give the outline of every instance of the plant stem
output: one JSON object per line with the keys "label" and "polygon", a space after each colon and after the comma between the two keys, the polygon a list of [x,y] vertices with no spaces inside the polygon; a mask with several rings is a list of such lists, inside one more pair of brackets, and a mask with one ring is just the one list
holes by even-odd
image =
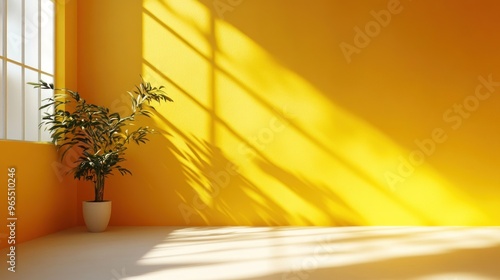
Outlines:
{"label": "plant stem", "polygon": [[104,189],[105,175],[100,172],[96,172],[95,191],[95,201],[98,202],[102,202],[103,200],[104,193]]}

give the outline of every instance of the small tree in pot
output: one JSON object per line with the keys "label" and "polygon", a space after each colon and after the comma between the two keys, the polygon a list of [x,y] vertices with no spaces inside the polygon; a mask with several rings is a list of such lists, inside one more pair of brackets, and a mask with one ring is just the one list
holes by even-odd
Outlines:
{"label": "small tree in pot", "polygon": [[[40,110],[52,108],[49,112],[44,113],[40,125],[49,131],[52,141],[61,153],[61,161],[63,161],[70,150],[79,154],[75,164],[71,171],[75,179],[89,181],[94,184],[94,202],[104,202],[105,178],[117,171],[122,175],[131,174],[128,169],[119,164],[125,160],[125,153],[130,143],[143,144],[149,141],[148,135],[154,133],[154,129],[148,126],[133,126],[139,116],[151,117],[154,108],[152,102],[160,103],[173,101],[163,90],[164,86],[154,87],[149,83],[142,81],[134,90],[129,92],[131,103],[131,113],[123,117],[118,112],[111,112],[108,108],[89,103],[76,92],[68,89],[55,88],[53,84],[41,81],[37,83],[28,83],[37,88],[54,90],[54,96],[47,99],[45,105],[41,106]],[[89,226],[85,218],[89,231],[101,231],[105,229],[109,220],[109,216],[102,229],[103,225],[93,230]]]}

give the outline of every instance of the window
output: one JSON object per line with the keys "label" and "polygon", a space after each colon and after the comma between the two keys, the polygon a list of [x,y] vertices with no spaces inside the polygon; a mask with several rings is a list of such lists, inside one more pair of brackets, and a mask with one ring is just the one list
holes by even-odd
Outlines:
{"label": "window", "polygon": [[29,82],[36,82],[41,79],[47,82],[53,83],[55,67],[55,5],[53,0],[0,0],[0,139],[32,141],[50,141],[50,136],[46,131],[37,129],[43,113],[38,110],[45,98],[49,97],[53,93],[38,90],[27,84]]}

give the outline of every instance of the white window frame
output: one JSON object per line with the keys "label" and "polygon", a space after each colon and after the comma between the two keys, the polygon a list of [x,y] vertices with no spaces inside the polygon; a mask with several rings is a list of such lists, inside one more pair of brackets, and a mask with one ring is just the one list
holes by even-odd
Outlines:
{"label": "white window frame", "polygon": [[[53,94],[46,91],[42,92],[38,89],[34,90],[32,86],[27,85],[28,82],[36,82],[42,79],[53,84],[55,77],[55,46],[56,42],[55,23],[55,8],[56,4],[53,0],[0,0],[0,44],[2,44],[0,51],[0,140],[41,141],[50,141],[50,136],[48,132],[38,128],[43,112],[38,111],[38,109],[42,104],[43,100]],[[21,34],[14,35],[22,41],[9,44],[8,39],[12,39],[12,34],[8,34],[9,29],[8,24],[8,3],[15,3],[11,1],[17,1],[16,5],[21,3],[21,11],[22,15],[21,26]],[[19,88],[21,92],[14,93],[21,95],[21,102],[20,108],[13,108],[9,107],[9,94],[11,98],[13,93],[9,93],[8,70],[14,68],[12,67],[21,69],[20,86],[16,80],[15,86]],[[37,42],[37,52],[38,65],[28,65],[26,58],[26,41],[29,39]],[[46,48],[42,47],[48,41],[42,38],[46,31],[52,39],[51,45],[47,48],[53,57],[49,67],[44,66],[45,58],[42,63],[43,52]],[[9,56],[9,49],[14,47],[20,47],[21,56],[20,61]],[[34,2],[36,1],[38,12],[31,15],[27,15],[27,2]],[[9,113],[15,112],[11,110],[17,111],[16,115],[20,116],[21,120],[16,120],[22,127],[14,127],[12,117],[9,121]],[[37,111],[36,113],[32,112],[34,108],[26,108],[28,98],[32,105],[34,99],[37,104]],[[37,76],[36,80],[26,80],[26,74],[28,71],[32,74]],[[34,136],[33,127],[36,127],[36,137]],[[26,133],[29,125],[30,134]],[[37,120],[32,116],[36,114]],[[28,113],[31,117],[28,120]],[[31,28],[28,33],[27,28]],[[39,29],[35,34],[35,29]]]}

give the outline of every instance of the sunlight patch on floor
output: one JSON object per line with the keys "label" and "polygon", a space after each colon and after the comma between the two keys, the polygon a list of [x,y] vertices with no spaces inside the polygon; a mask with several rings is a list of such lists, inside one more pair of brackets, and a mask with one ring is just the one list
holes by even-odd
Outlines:
{"label": "sunlight patch on floor", "polygon": [[[192,228],[173,232],[164,241],[153,248],[136,263],[140,266],[159,266],[168,264],[164,270],[153,271],[147,275],[153,279],[199,279],[200,275],[205,279],[257,279],[266,275],[284,275],[278,279],[303,279],[320,269],[327,269],[334,276],[337,268],[387,260],[447,254],[456,251],[500,246],[500,236],[489,228],[437,227],[422,228],[408,227],[362,227],[330,228],[315,227],[309,228],[261,228],[229,227],[227,228]],[[462,274],[457,266],[457,272],[437,271],[435,275],[430,275],[414,278],[419,280],[436,279],[490,279],[471,274]],[[144,275],[126,279],[143,279]]]}

